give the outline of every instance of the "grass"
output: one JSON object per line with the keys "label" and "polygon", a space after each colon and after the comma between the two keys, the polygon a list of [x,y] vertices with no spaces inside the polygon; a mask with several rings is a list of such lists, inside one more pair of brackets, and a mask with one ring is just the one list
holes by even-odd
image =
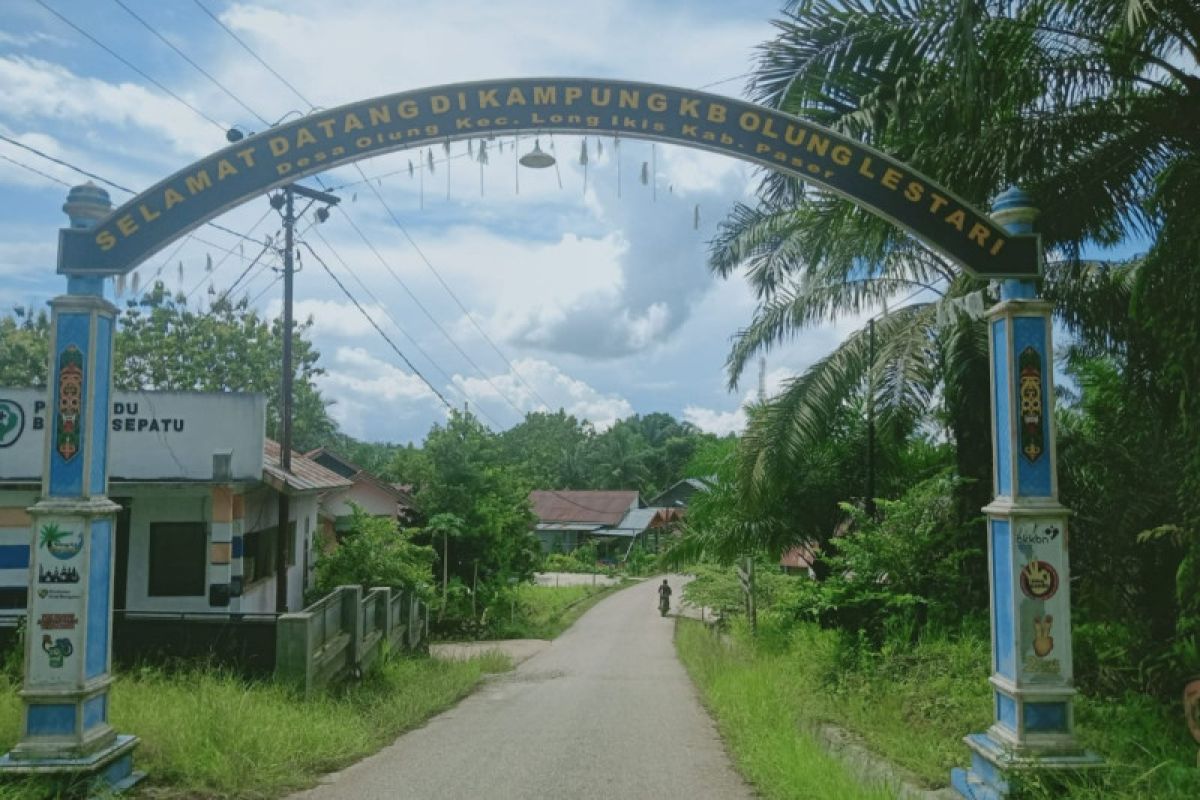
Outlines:
{"label": "grass", "polygon": [[[250,800],[273,798],[314,784],[321,775],[346,766],[371,753],[466,695],[486,673],[508,670],[511,664],[503,655],[487,654],[469,661],[445,662],[427,658],[394,657],[386,660],[361,682],[342,686],[304,700],[272,682],[252,683],[226,673],[200,668],[177,671],[145,670],[121,676],[112,693],[113,725],[118,731],[135,733],[143,739],[135,754],[136,767],[150,774],[139,795],[157,798],[243,798]],[[18,738],[20,705],[15,686],[5,680],[0,705],[0,746],[7,750]],[[28,800],[71,796],[66,789],[39,780],[0,785],[2,800]]]}
{"label": "grass", "polygon": [[[930,786],[946,786],[950,768],[967,764],[969,757],[961,738],[967,733],[984,731],[992,722],[991,693],[988,685],[989,647],[985,630],[966,629],[953,635],[928,635],[918,642],[887,646],[880,651],[844,645],[836,633],[808,625],[775,626],[769,615],[764,616],[756,640],[735,628],[732,649],[713,667],[735,675],[753,675],[755,680],[772,681],[771,696],[788,711],[789,718],[781,723],[791,729],[830,721],[858,733],[871,749],[916,774]],[[1200,796],[1200,770],[1195,769],[1196,750],[1179,711],[1140,694],[1110,699],[1080,696],[1076,703],[1077,736],[1083,745],[1106,758],[1107,768],[1058,786],[1044,785],[1034,778],[1025,785],[1026,797],[1042,799],[1070,797],[1079,800],[1192,800]]]}
{"label": "grass", "polygon": [[489,628],[489,638],[498,639],[528,638],[533,639],[553,639],[572,625],[584,613],[612,591],[623,588],[624,584],[605,586],[580,585],[556,587],[523,584],[514,588],[515,604],[506,609],[501,608],[498,617]]}
{"label": "grass", "polygon": [[839,761],[828,755],[810,734],[797,724],[804,700],[803,693],[794,691],[794,678],[784,660],[758,659],[737,648],[729,648],[697,622],[681,620],[676,631],[676,643],[681,659],[717,721],[718,727],[741,771],[763,797],[850,800],[861,798],[884,800],[890,793],[860,785]]}

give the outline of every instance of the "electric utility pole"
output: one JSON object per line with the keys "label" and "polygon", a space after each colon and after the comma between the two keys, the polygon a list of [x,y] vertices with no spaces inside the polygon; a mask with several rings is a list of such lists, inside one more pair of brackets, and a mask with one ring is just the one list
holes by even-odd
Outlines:
{"label": "electric utility pole", "polygon": [[[273,208],[283,209],[283,225],[285,234],[283,280],[284,287],[283,308],[282,374],[280,408],[281,423],[280,442],[280,466],[283,472],[291,474],[292,430],[294,375],[293,354],[293,327],[294,227],[295,223],[294,196],[300,195],[313,201],[325,203],[326,207],[318,209],[317,216],[320,222],[328,217],[327,207],[338,204],[340,198],[328,193],[311,189],[295,184],[286,185],[281,194],[271,198]],[[279,494],[277,510],[278,517],[276,541],[276,613],[288,612],[288,544],[294,536],[290,530],[290,497],[286,482]]]}

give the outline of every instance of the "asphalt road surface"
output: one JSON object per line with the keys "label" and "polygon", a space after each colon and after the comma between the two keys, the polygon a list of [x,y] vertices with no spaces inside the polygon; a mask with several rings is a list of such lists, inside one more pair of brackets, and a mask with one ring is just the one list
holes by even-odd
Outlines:
{"label": "asphalt road surface", "polygon": [[[735,800],[754,796],[733,768],[714,727],[676,655],[672,640],[674,618],[661,619],[656,608],[656,581],[647,581],[616,593],[600,602],[546,649],[507,674],[491,680],[457,706],[402,737],[383,751],[327,778],[323,784],[295,798],[354,800],[409,798],[465,799],[550,798],[670,798]],[[670,579],[678,602],[681,579]]]}

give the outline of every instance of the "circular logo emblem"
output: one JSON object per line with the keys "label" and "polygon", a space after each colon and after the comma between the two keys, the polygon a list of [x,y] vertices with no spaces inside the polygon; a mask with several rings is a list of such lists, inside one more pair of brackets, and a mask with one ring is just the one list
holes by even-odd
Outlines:
{"label": "circular logo emblem", "polygon": [[1034,599],[1041,600],[1048,600],[1055,595],[1059,586],[1059,578],[1053,566],[1045,561],[1034,560],[1026,564],[1020,573],[1020,583],[1023,593]]}
{"label": "circular logo emblem", "polygon": [[15,443],[20,437],[23,431],[24,423],[24,416],[23,409],[16,402],[0,398],[0,447],[7,447]]}

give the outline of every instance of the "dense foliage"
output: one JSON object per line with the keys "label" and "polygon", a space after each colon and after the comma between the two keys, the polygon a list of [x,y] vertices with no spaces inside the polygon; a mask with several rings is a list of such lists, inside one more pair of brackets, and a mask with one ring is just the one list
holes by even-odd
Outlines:
{"label": "dense foliage", "polygon": [[[206,313],[190,308],[182,296],[172,296],[159,281],[136,300],[127,301],[119,316],[115,341],[114,386],[127,390],[224,391],[259,392],[267,396],[267,432],[279,438],[279,404],[283,338],[281,321],[264,318],[243,300],[236,303],[224,298],[215,300]],[[312,380],[323,371],[316,365],[320,354],[306,338],[312,320],[298,323],[293,333],[293,356],[296,372],[293,407],[293,448],[302,451],[327,443],[337,428]],[[18,316],[0,318],[0,386],[45,386],[50,320],[44,312],[33,316],[24,311]]]}
{"label": "dense foliage", "polygon": [[[870,143],[914,165],[981,207],[1009,185],[1019,184],[1033,195],[1049,260],[1039,291],[1053,302],[1061,365],[1070,378],[1057,407],[1061,500],[1079,512],[1070,522],[1075,620],[1082,629],[1078,681],[1093,691],[1148,690],[1174,699],[1183,676],[1199,673],[1200,455],[1200,334],[1197,212],[1200,208],[1200,126],[1181,122],[1200,114],[1200,18],[1191,2],[945,2],[941,0],[800,0],[787,5],[749,83],[753,98]],[[753,320],[736,338],[727,363],[732,383],[757,354],[818,323],[875,313],[875,317],[750,415],[749,429],[688,521],[688,535],[671,556],[728,561],[757,551],[773,559],[793,545],[812,546],[817,580],[796,596],[792,613],[879,643],[895,632],[910,637],[955,617],[985,617],[980,509],[992,494],[984,308],[997,299],[996,288],[972,278],[898,229],[839,198],[777,174],[765,175],[756,202],[734,208],[711,246],[711,266],[722,277],[744,271],[760,302]],[[1108,262],[1088,256],[1118,245],[1143,252],[1131,260]],[[875,445],[866,447],[863,431],[874,425]]]}
{"label": "dense foliage", "polygon": [[342,585],[358,584],[366,588],[387,587],[418,592],[429,598],[430,569],[435,556],[430,548],[417,545],[413,542],[414,531],[401,531],[393,520],[368,515],[355,506],[349,530],[341,537],[336,548],[318,558],[315,566],[316,578],[316,595],[321,596]]}

